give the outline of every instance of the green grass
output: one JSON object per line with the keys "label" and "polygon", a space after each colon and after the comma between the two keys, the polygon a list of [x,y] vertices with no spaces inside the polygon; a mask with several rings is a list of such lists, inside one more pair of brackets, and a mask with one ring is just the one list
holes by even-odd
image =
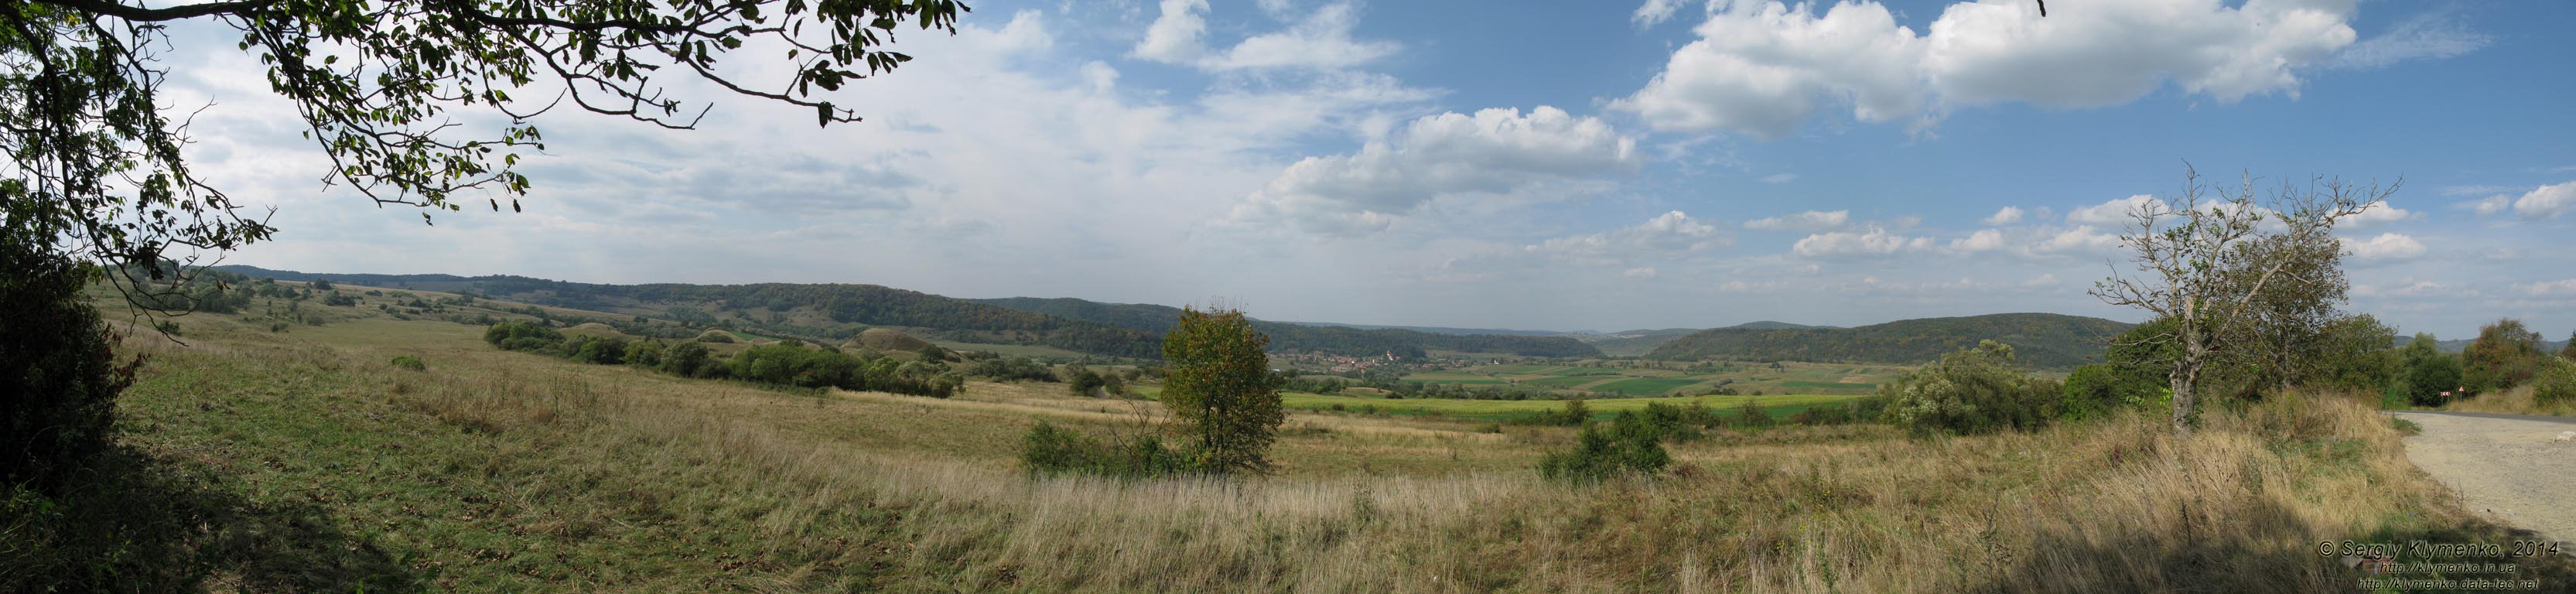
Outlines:
{"label": "green grass", "polygon": [[1614,368],[1593,368],[1567,367],[1544,372],[1543,375],[1574,377],[1572,376],[1610,376],[1621,375],[1622,370]]}
{"label": "green grass", "polygon": [[1794,389],[1870,389],[1875,388],[1876,384],[1866,383],[1790,380],[1781,382],[1782,387]]}
{"label": "green grass", "polygon": [[1544,377],[1524,380],[1522,384],[1568,388],[1573,388],[1602,381],[1609,378],[1594,376],[1575,376],[1573,377]]}
{"label": "green grass", "polygon": [[1634,378],[1615,381],[1592,388],[1597,390],[1617,392],[1640,396],[1660,396],[1676,388],[1701,383],[1698,378]]}
{"label": "green grass", "polygon": [[[1509,420],[1526,418],[1542,412],[1562,409],[1564,402],[1559,400],[1489,400],[1413,398],[1401,399],[1297,393],[1283,394],[1283,406],[1293,410],[1330,410],[1333,405],[1341,405],[1346,412],[1369,406],[1391,414],[1438,414],[1442,416],[1495,420]],[[1587,400],[1586,405],[1600,418],[1622,411],[1640,410],[1650,403],[1677,405],[1696,402],[1729,414],[1748,400],[1755,401],[1774,417],[1783,417],[1817,405],[1845,402],[1859,397],[1838,395],[1774,395],[1770,396],[1691,396]]]}

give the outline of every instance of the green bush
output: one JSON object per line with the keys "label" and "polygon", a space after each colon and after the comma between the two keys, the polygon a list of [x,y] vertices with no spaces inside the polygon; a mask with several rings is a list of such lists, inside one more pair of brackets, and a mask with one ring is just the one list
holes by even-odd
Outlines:
{"label": "green bush", "polygon": [[2576,402],[2576,362],[2561,360],[2553,362],[2530,382],[2534,390],[2534,398],[2537,403],[2546,405],[2569,402]]}
{"label": "green bush", "polygon": [[2136,366],[2105,363],[2080,366],[2064,380],[2059,410],[2062,417],[2079,419],[2099,417],[2120,410],[2154,410],[2161,403],[2170,402],[2170,383],[2154,370]]}
{"label": "green bush", "polygon": [[1575,398],[1566,401],[1559,411],[1542,411],[1532,417],[1532,422],[1540,425],[1581,426],[1589,422],[1591,414],[1585,400],[1581,398]]}
{"label": "green bush", "polygon": [[1150,434],[1124,440],[1105,440],[1068,429],[1062,429],[1042,420],[1024,435],[1021,454],[1022,465],[1031,473],[1040,475],[1085,474],[1123,478],[1146,478],[1181,474],[1188,468],[1186,457],[1165,447],[1158,438]]}
{"label": "green bush", "polygon": [[1919,432],[1941,431],[1957,434],[1975,434],[2007,429],[2024,430],[2037,428],[2055,416],[2062,391],[2057,382],[2029,374],[2016,366],[2012,347],[1995,341],[1982,341],[1978,347],[1945,355],[1939,361],[1879,387],[1879,395],[1889,398],[1887,416],[1897,424]]}
{"label": "green bush", "polygon": [[1746,428],[1766,428],[1775,424],[1774,420],[1763,407],[1754,400],[1748,399],[1739,406],[1735,420],[1735,425]]}
{"label": "green bush", "polygon": [[2405,368],[2399,384],[2399,390],[2409,402],[2419,406],[2441,406],[2462,395],[2455,392],[2462,386],[2463,369],[2460,357],[2441,352],[2436,348],[2434,337],[2429,334],[2418,334],[2410,343],[2400,349],[2399,356]]}
{"label": "green bush", "polygon": [[424,361],[414,356],[408,355],[401,355],[392,358],[390,362],[394,367],[415,371],[426,371],[426,366]]}
{"label": "green bush", "polygon": [[2481,328],[2480,335],[2462,352],[2461,361],[2463,366],[2462,383],[2474,393],[2507,389],[2527,383],[2542,371],[2548,357],[2540,348],[2540,336],[2519,321],[2507,318]]}
{"label": "green bush", "polygon": [[1669,453],[1660,445],[1661,433],[1641,416],[1624,411],[1616,416],[1606,432],[1598,425],[1587,424],[1578,435],[1578,440],[1572,450],[1546,453],[1541,462],[1540,469],[1543,478],[1578,484],[1594,483],[1622,473],[1652,474],[1662,470],[1672,462]]}
{"label": "green bush", "polygon": [[51,254],[44,245],[53,238],[29,238],[10,230],[0,236],[0,292],[0,364],[0,482],[23,484],[42,490],[55,485],[106,445],[113,424],[114,398],[131,383],[139,361],[121,365],[112,351],[116,336],[81,294],[91,268]]}
{"label": "green bush", "polygon": [[483,337],[487,343],[506,350],[523,351],[552,351],[565,341],[564,335],[553,329],[522,322],[503,322],[489,327]]}

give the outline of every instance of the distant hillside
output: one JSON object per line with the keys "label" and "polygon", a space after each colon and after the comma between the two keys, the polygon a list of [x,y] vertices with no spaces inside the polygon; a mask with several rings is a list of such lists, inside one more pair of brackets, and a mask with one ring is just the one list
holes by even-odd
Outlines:
{"label": "distant hillside", "polygon": [[[1433,350],[1549,357],[1599,357],[1603,352],[1572,338],[1553,336],[1439,333],[1393,328],[1364,329],[1360,327],[1253,320],[1255,328],[1271,338],[1270,349],[1283,352],[1318,352],[1358,356],[1392,352],[1401,357],[1420,357]],[[1019,298],[978,299],[972,301],[1030,312],[1096,322],[1157,335],[1170,331],[1182,309],[1148,304],[1110,304],[1070,298]]]}
{"label": "distant hillside", "polygon": [[[963,342],[1051,346],[1085,353],[1159,359],[1161,336],[1176,325],[1180,309],[1157,305],[1101,303],[1069,298],[960,299],[874,285],[848,284],[801,284],[705,285],[683,284],[612,285],[568,282],[504,275],[469,277],[446,275],[317,274],[233,265],[215,268],[252,277],[292,281],[328,280],[344,284],[472,293],[550,306],[643,316],[773,335],[802,337],[837,343],[871,327],[899,327],[917,335]],[[1432,350],[1540,356],[1601,356],[1592,346],[1564,337],[1437,334],[1404,330],[1374,330],[1255,321],[1256,328],[1273,338],[1272,350],[1320,352],[1357,356],[1390,353],[1419,358]]]}
{"label": "distant hillside", "polygon": [[1377,325],[1353,324],[1326,322],[1282,322],[1280,323],[1310,326],[1337,327],[1365,330],[1402,330],[1432,334],[1463,335],[1550,336],[1566,336],[1580,333],[1541,330],[1493,329],[1419,326]]}
{"label": "distant hillside", "polygon": [[1915,319],[1851,328],[1807,328],[1773,329],[1736,327],[1707,330],[1676,338],[1649,352],[1646,358],[1673,360],[1715,359],[1764,361],[1773,360],[1915,364],[1932,361],[1941,355],[1976,345],[1981,340],[1995,340],[2012,345],[2023,363],[2039,368],[2067,369],[2099,359],[2107,339],[2130,328],[2131,324],[2096,318],[2039,313],[2018,313],[1960,317]]}
{"label": "distant hillside", "polygon": [[512,276],[320,274],[270,270],[246,266],[224,266],[216,268],[249,276],[301,281],[324,279],[344,284],[472,293],[543,305],[670,319],[685,323],[839,342],[871,327],[899,327],[955,341],[1049,346],[1099,355],[1160,358],[1160,334],[876,285],[844,284],[801,284],[707,285],[679,284],[618,285],[579,283]]}
{"label": "distant hillside", "polygon": [[[1615,356],[1642,356],[1673,340],[1701,331],[1695,328],[1672,328],[1652,330],[1642,329],[1599,334],[1575,335],[1576,339],[1592,344],[1606,355]],[[1815,326],[1772,321],[1757,321],[1725,327],[1729,329],[1754,329],[1769,330],[1792,329],[1821,329],[1834,328],[1829,326]]]}

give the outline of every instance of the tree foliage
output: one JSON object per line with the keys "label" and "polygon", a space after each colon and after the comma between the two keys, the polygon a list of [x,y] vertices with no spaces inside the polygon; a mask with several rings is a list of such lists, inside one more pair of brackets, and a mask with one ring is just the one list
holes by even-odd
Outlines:
{"label": "tree foliage", "polygon": [[[532,184],[515,170],[522,155],[544,149],[534,118],[563,105],[669,128],[692,128],[708,108],[669,93],[675,80],[709,83],[730,93],[814,109],[820,123],[857,121],[857,115],[814,92],[894,69],[910,57],[884,49],[902,25],[951,32],[965,6],[953,0],[558,0],[319,2],[288,0],[223,0],[155,7],[118,0],[32,0],[0,4],[0,90],[0,146],[14,157],[8,179],[0,180],[0,211],[11,229],[64,240],[67,255],[97,259],[111,270],[138,270],[155,280],[181,272],[162,256],[177,247],[194,248],[179,264],[269,238],[274,230],[191,169],[180,148],[189,142],[183,121],[176,121],[160,89],[171,73],[163,52],[209,53],[216,47],[174,47],[165,23],[186,20],[217,21],[239,33],[231,49],[258,56],[271,90],[294,106],[307,138],[330,160],[327,178],[383,204],[417,207],[426,222],[431,212],[461,210],[461,193],[487,189],[510,197],[513,211]],[[781,80],[746,81],[719,68],[741,52],[780,52],[786,74]],[[501,116],[498,130],[477,130],[456,122],[485,114]]]}
{"label": "tree foliage", "polygon": [[2171,424],[2177,435],[2191,431],[2204,372],[2229,362],[2264,358],[2264,344],[2306,344],[2306,329],[2342,300],[2339,248],[2326,250],[2334,223],[2394,194],[2397,185],[2361,187],[2338,180],[2314,180],[2305,188],[2286,184],[2265,200],[2258,200],[2250,175],[2239,188],[2223,193],[2186,166],[2186,182],[2180,195],[2148,201],[2131,212],[2132,221],[2121,240],[2131,252],[2135,275],[2118,270],[2089,292],[2108,304],[2139,309],[2175,321],[2172,330],[2146,339],[2176,346],[2165,365],[2173,406]]}
{"label": "tree foliage", "polygon": [[2502,319],[2495,323],[2482,327],[2479,336],[2462,352],[2463,384],[2473,392],[2482,392],[2512,388],[2526,383],[2543,370],[2546,356],[2540,347],[2541,337],[2518,320]]}
{"label": "tree foliage", "polygon": [[1889,400],[1884,414],[1894,423],[1919,432],[1939,431],[1960,434],[1975,434],[2007,429],[2025,430],[2037,428],[2056,416],[2062,389],[2057,382],[2028,373],[2017,364],[2012,346],[1987,340],[1975,348],[1947,354],[1941,360],[1880,386],[1877,395]]}
{"label": "tree foliage", "polygon": [[2462,387],[2463,368],[2459,357],[2440,351],[2434,336],[2428,333],[2420,333],[2397,352],[2403,371],[2397,390],[2412,403],[2421,406],[2440,406],[2461,395],[2456,392]]}
{"label": "tree foliage", "polygon": [[1268,339],[1255,330],[1240,311],[1217,309],[1206,311],[1185,308],[1179,324],[1164,338],[1163,353],[1167,362],[1161,399],[1176,419],[1187,426],[1194,466],[1211,473],[1223,474],[1239,471],[1266,472],[1270,467],[1265,455],[1284,419],[1278,388],[1282,379],[1270,370],[1264,348]]}
{"label": "tree foliage", "polygon": [[0,482],[49,487],[105,447],[114,418],[114,398],[130,383],[139,360],[121,363],[111,350],[115,336],[81,294],[94,268],[49,252],[36,244],[45,238],[0,229],[0,289]]}

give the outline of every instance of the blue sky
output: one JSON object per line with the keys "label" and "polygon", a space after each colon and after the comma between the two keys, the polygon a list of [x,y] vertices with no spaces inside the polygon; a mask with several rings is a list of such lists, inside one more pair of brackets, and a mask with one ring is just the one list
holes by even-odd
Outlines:
{"label": "blue sky", "polygon": [[[321,156],[295,139],[290,109],[266,96],[250,56],[199,53],[171,94],[179,104],[210,102],[192,156],[237,198],[277,207],[281,235],[228,261],[312,271],[526,275],[594,282],[863,282],[962,296],[1062,296],[1175,305],[1225,299],[1268,319],[1572,330],[1715,326],[1765,319],[1850,326],[1913,317],[2033,310],[2139,320],[2084,293],[2120,263],[2118,212],[2135,196],[2177,193],[2186,161],[2214,179],[2405,181],[2399,194],[2343,229],[2355,311],[2374,313],[2406,330],[2462,338],[2496,317],[2520,317],[2555,340],[2576,327],[2576,187],[2575,51],[2576,3],[2059,0],[2043,20],[2028,2],[1645,2],[1630,4],[1170,0],[1154,2],[974,3],[957,36],[903,35],[898,46],[918,60],[834,96],[869,121],[816,130],[810,112],[679,86],[717,104],[706,130],[673,133],[586,113],[540,120],[551,146],[525,170],[537,184],[524,214],[452,213],[433,227],[319,185]],[[749,78],[783,73],[777,66],[738,59],[727,67]]]}

